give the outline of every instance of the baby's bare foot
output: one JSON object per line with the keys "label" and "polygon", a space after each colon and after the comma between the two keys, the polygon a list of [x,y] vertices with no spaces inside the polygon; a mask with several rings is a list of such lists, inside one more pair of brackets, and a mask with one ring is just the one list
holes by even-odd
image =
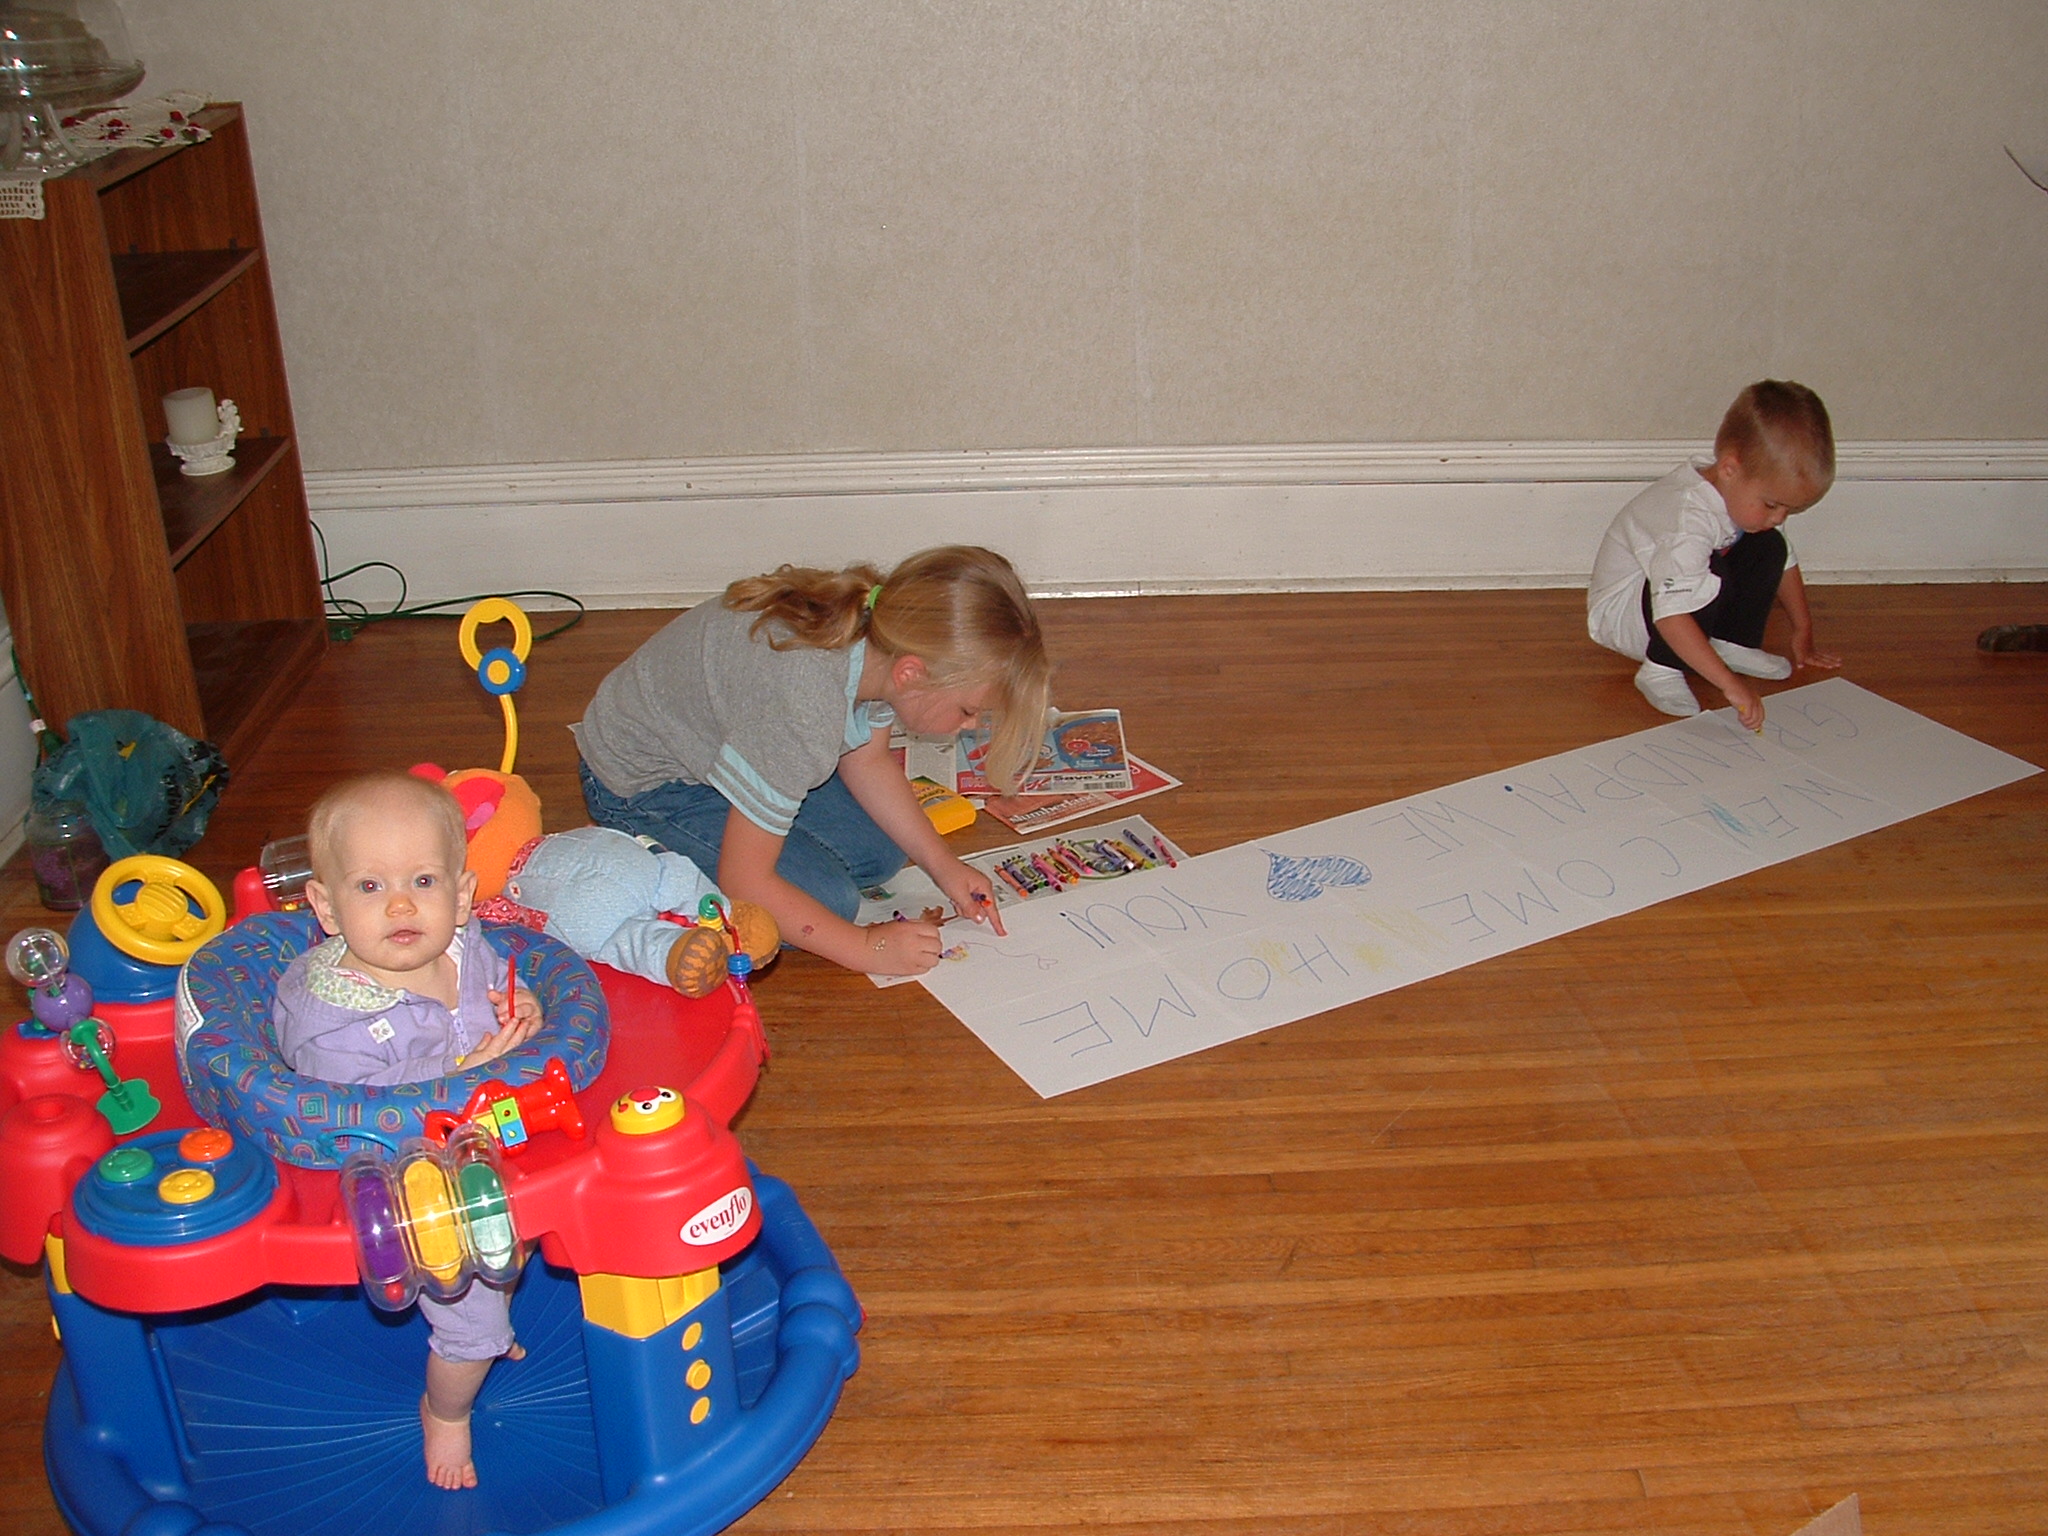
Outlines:
{"label": "baby's bare foot", "polygon": [[467,1415],[459,1421],[443,1420],[432,1414],[423,1395],[420,1406],[428,1481],[443,1489],[456,1490],[477,1487],[477,1477],[473,1459],[470,1421]]}

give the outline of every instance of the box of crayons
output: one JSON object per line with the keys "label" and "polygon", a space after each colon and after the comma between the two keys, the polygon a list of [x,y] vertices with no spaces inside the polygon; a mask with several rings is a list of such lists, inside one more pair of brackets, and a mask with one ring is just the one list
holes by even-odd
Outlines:
{"label": "box of crayons", "polygon": [[999,904],[1024,901],[1153,868],[1176,866],[1186,856],[1142,817],[1127,816],[1090,827],[965,856],[966,861],[990,876]]}

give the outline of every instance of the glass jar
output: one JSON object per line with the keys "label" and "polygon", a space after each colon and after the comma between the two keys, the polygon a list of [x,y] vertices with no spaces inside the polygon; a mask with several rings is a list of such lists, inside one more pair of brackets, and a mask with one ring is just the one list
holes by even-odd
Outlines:
{"label": "glass jar", "polygon": [[308,835],[300,834],[268,842],[261,851],[258,864],[266,890],[274,904],[281,910],[294,911],[306,905],[305,886],[313,876]]}
{"label": "glass jar", "polygon": [[24,827],[40,899],[47,909],[72,912],[83,907],[90,898],[95,882],[109,862],[82,802],[66,800],[33,803]]}

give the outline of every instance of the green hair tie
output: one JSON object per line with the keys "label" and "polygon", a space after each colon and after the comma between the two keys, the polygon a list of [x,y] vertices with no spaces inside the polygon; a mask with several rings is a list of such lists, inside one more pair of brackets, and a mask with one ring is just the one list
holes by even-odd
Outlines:
{"label": "green hair tie", "polygon": [[882,584],[876,584],[869,589],[865,599],[864,607],[866,611],[872,612],[876,606],[883,589]]}

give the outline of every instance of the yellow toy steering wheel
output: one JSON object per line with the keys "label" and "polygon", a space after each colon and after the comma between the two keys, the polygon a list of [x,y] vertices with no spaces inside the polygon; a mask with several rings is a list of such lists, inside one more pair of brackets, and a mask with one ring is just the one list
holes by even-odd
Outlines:
{"label": "yellow toy steering wheel", "polygon": [[[226,926],[226,908],[217,887],[198,870],[176,859],[143,853],[116,861],[99,876],[91,901],[92,916],[109,943],[134,958],[163,965],[179,965]],[[142,882],[131,901],[117,906],[114,891],[132,881]],[[201,908],[200,914],[191,912],[193,902]]]}

